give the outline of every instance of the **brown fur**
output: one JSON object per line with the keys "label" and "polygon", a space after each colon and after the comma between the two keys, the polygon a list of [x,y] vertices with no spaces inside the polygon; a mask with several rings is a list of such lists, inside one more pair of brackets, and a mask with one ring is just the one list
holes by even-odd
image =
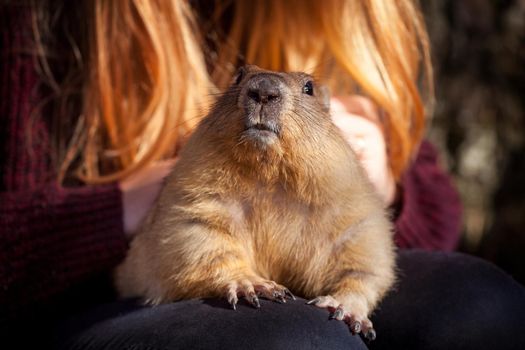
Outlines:
{"label": "brown fur", "polygon": [[[142,296],[155,303],[198,297],[225,297],[228,291],[238,285],[274,281],[287,287],[294,293],[309,298],[321,295],[331,295],[362,318],[366,318],[394,281],[394,247],[392,241],[391,225],[383,206],[350,148],[340,134],[317,95],[309,96],[302,91],[305,82],[312,78],[302,73],[273,73],[249,67],[239,84],[234,84],[218,101],[212,111],[195,130],[147,219],[133,241],[126,261],[117,269],[116,282],[122,296]],[[282,127],[277,141],[264,147],[245,137],[244,130],[246,82],[258,74],[273,74],[284,82],[284,95],[279,116]]]}

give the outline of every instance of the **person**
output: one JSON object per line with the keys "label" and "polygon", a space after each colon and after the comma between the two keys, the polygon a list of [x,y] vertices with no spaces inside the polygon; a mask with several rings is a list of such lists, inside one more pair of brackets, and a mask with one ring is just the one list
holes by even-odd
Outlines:
{"label": "person", "polygon": [[448,175],[440,169],[435,148],[423,139],[427,118],[433,106],[433,81],[428,39],[421,14],[412,0],[396,2],[378,1],[367,2],[357,1],[331,0],[327,2],[305,1],[256,1],[248,3],[241,1],[220,2],[211,10],[207,1],[201,3],[205,17],[212,19],[208,27],[216,29],[212,44],[217,52],[212,76],[219,87],[224,88],[231,79],[236,67],[245,63],[255,64],[265,69],[281,71],[305,71],[314,75],[330,88],[332,96],[331,105],[333,118],[349,142],[359,154],[370,178],[385,201],[397,214],[395,240],[400,248],[423,248],[429,250],[452,251],[457,247],[461,228],[461,206],[459,197]]}
{"label": "person", "polygon": [[[2,328],[18,345],[28,340],[60,348],[169,348],[344,348],[440,348],[520,345],[523,317],[513,311],[525,304],[524,289],[490,264],[461,255],[415,251],[399,253],[400,281],[373,317],[379,338],[370,345],[351,335],[342,323],[330,322],[325,311],[305,307],[300,301],[279,305],[264,300],[260,311],[241,305],[235,314],[220,300],[190,300],[149,308],[135,301],[114,301],[107,285],[107,273],[123,258],[129,238],[152,202],[172,162],[159,162],[175,156],[199,117],[205,113],[209,97],[228,80],[240,54],[248,61],[269,68],[308,70],[315,67],[333,91],[334,119],[362,158],[380,194],[396,213],[395,240],[399,247],[451,251],[459,238],[460,202],[448,176],[438,165],[436,150],[422,139],[425,116],[416,83],[421,54],[428,70],[428,49],[420,15],[410,1],[329,2],[255,2],[256,9],[241,1],[233,1],[234,8],[215,12],[218,20],[229,22],[221,14],[231,17],[226,41],[214,43],[216,55],[203,56],[194,13],[186,1],[58,2],[2,5],[2,80],[0,110],[2,142],[0,212],[0,291]],[[202,13],[210,3],[191,3]],[[354,47],[344,49],[347,38],[355,38]],[[267,53],[272,67],[256,54]],[[298,59],[295,65],[283,65],[284,60]],[[206,62],[216,70],[207,75]],[[331,46],[307,47],[309,42]],[[36,70],[35,55],[41,59]],[[219,36],[223,27],[215,25]],[[280,46],[267,39],[280,40]],[[317,61],[308,59],[320,55]]]}

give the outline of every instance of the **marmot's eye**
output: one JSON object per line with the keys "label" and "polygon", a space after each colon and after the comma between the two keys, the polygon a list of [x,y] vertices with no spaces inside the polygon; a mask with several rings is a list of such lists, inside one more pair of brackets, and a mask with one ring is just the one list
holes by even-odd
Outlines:
{"label": "marmot's eye", "polygon": [[234,80],[234,84],[237,85],[242,81],[245,75],[246,69],[245,71],[244,67],[240,67],[237,72]]}
{"label": "marmot's eye", "polygon": [[313,88],[313,83],[312,81],[308,81],[303,87],[303,93],[313,96],[314,89]]}

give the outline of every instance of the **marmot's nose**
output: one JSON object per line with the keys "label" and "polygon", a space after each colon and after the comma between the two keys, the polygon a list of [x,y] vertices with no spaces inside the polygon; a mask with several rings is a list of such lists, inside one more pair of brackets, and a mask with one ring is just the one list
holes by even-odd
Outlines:
{"label": "marmot's nose", "polygon": [[248,98],[260,104],[265,104],[273,102],[278,102],[281,98],[281,93],[279,81],[273,77],[269,76],[260,75],[254,77],[248,84],[247,94]]}

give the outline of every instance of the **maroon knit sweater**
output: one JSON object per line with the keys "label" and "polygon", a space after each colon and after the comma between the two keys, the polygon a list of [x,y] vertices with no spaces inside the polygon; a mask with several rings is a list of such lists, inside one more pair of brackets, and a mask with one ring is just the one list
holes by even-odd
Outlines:
{"label": "maroon knit sweater", "polygon": [[[65,188],[58,185],[50,160],[49,130],[45,116],[32,114],[39,102],[38,81],[34,56],[22,53],[19,49],[29,47],[31,33],[27,13],[0,8],[0,171],[0,318],[5,311],[9,313],[29,308],[36,303],[43,303],[93,275],[111,269],[123,258],[127,245],[123,230],[121,195],[116,185]],[[459,238],[461,210],[459,198],[448,176],[439,168],[435,149],[424,141],[414,163],[402,179],[402,198],[396,221],[395,241],[400,248],[421,248],[429,250],[453,250]]]}
{"label": "maroon knit sweater", "polygon": [[123,258],[127,245],[123,229],[121,195],[116,185],[63,188],[57,184],[55,173],[51,166],[48,121],[44,116],[32,114],[39,102],[38,79],[34,57],[25,53],[31,42],[30,14],[18,7],[6,8],[0,7],[0,207],[0,320],[4,312],[11,314],[30,307],[33,303],[47,300],[86,278],[111,268]]}

